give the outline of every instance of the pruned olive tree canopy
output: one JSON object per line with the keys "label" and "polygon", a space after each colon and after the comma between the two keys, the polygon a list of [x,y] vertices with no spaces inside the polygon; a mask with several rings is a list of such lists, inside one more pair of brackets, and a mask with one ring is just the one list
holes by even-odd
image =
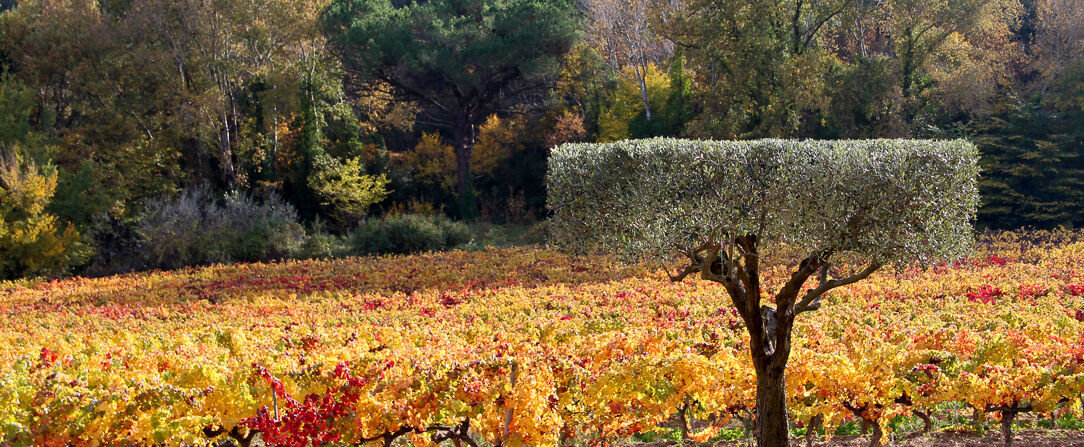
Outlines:
{"label": "pruned olive tree canopy", "polygon": [[[571,251],[603,250],[620,253],[625,259],[666,261],[679,254],[688,259],[685,269],[669,276],[677,282],[692,274],[724,286],[748,332],[751,358],[757,377],[756,406],[757,444],[762,447],[786,447],[789,441],[785,370],[790,353],[795,316],[820,308],[822,297],[830,290],[860,281],[888,263],[902,264],[954,258],[967,253],[971,240],[971,224],[977,208],[977,150],[967,141],[866,140],[862,141],[811,141],[771,140],[718,142],[665,139],[652,139],[604,144],[568,144],[552,149],[547,176],[549,207],[554,211],[552,233],[558,246]],[[784,244],[806,255],[768,305],[764,305],[760,269],[763,243]],[[841,260],[861,262],[866,267],[849,276],[834,277],[832,265]],[[816,274],[818,283],[807,290],[803,285]]]}
{"label": "pruned olive tree canopy", "polygon": [[729,241],[738,236],[755,235],[759,240],[783,243],[824,257],[850,255],[878,264],[949,259],[965,254],[971,245],[971,224],[977,208],[977,150],[967,141],[893,140],[807,140],[705,141],[666,139],[650,139],[602,144],[568,144],[552,149],[547,175],[548,205],[553,212],[554,242],[567,250],[584,251],[599,249],[616,252],[628,260],[667,260],[678,254],[691,254],[707,243]]}

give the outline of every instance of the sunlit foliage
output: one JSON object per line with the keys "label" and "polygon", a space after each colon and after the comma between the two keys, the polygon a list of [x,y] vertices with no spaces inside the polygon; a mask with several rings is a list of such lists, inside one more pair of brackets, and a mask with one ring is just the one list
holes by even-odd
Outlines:
{"label": "sunlit foliage", "polygon": [[[347,443],[395,433],[427,446],[433,433],[455,434],[452,429],[465,426],[475,439],[512,444],[551,444],[565,438],[586,442],[615,441],[654,430],[682,410],[699,427],[689,435],[704,440],[732,418],[749,418],[754,381],[744,331],[721,287],[704,282],[673,283],[643,268],[622,267],[603,257],[574,258],[532,248],[345,260],[236,265],[104,278],[3,285],[0,305],[0,429],[11,442],[182,444],[205,442],[204,433],[245,435],[258,427],[274,445],[303,445],[309,439],[336,439]],[[838,291],[831,301],[832,312],[813,313],[799,321],[787,392],[794,420],[806,423],[819,413],[827,427],[861,418],[888,429],[892,417],[960,402],[997,415],[999,406],[1019,406],[1043,414],[1078,414],[1084,376],[1080,347],[1084,321],[1084,242],[1078,232],[1052,235],[1005,235],[983,242],[974,257],[924,270],[894,269]],[[787,280],[786,264],[766,267],[766,292]]]}

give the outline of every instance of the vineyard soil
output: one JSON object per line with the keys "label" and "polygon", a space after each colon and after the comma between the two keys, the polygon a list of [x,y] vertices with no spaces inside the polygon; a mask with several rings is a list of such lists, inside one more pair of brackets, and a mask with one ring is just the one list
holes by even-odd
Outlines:
{"label": "vineyard soil", "polygon": [[[985,435],[977,433],[939,433],[926,436],[917,436],[893,441],[889,445],[901,447],[980,447],[999,446],[1003,444],[1003,438],[995,431],[989,431]],[[1084,432],[1070,430],[1021,430],[1016,432],[1013,446],[1026,447],[1084,447]],[[867,436],[840,436],[827,441],[813,442],[815,447],[866,447],[870,444]],[[795,440],[794,445],[806,445],[800,440]],[[730,444],[735,447],[739,444]]]}

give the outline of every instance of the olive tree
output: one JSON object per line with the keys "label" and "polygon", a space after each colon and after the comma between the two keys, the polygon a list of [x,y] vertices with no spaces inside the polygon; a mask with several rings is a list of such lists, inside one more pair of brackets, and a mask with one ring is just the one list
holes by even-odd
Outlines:
{"label": "olive tree", "polygon": [[[554,242],[564,249],[581,252],[601,249],[617,253],[627,260],[668,262],[679,256],[686,267],[668,276],[678,282],[692,275],[723,285],[747,328],[752,361],[757,376],[756,409],[758,446],[785,446],[789,444],[784,373],[791,349],[793,323],[798,315],[818,309],[827,291],[865,279],[884,265],[921,263],[958,258],[971,248],[971,224],[977,208],[977,150],[967,141],[872,140],[838,141],[759,140],[755,141],[705,141],[651,139],[603,144],[568,144],[552,149],[547,174],[548,206],[553,212]],[[770,244],[804,256],[783,283],[762,299],[761,256]]]}

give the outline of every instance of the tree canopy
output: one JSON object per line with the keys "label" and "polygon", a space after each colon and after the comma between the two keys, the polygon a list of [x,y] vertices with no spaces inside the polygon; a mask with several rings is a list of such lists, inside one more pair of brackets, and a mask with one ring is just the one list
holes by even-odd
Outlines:
{"label": "tree canopy", "polygon": [[450,132],[455,150],[458,195],[466,208],[472,207],[473,197],[470,161],[478,127],[492,113],[512,111],[514,107],[539,101],[555,83],[561,60],[575,42],[577,35],[577,17],[572,3],[565,0],[442,0],[402,3],[385,0],[334,0],[324,14],[324,28],[348,69],[369,88],[391,88],[396,94],[415,100],[425,112],[419,121]]}
{"label": "tree canopy", "polygon": [[974,145],[964,141],[850,140],[821,141],[767,140],[721,142],[666,139],[652,139],[605,144],[567,144],[553,150],[547,180],[555,232],[561,244],[579,251],[601,248],[622,253],[628,258],[662,260],[690,250],[710,240],[723,241],[739,235],[756,234],[761,240],[778,241],[811,253],[849,254],[881,263],[952,258],[965,253],[977,204],[976,177],[978,170]]}

